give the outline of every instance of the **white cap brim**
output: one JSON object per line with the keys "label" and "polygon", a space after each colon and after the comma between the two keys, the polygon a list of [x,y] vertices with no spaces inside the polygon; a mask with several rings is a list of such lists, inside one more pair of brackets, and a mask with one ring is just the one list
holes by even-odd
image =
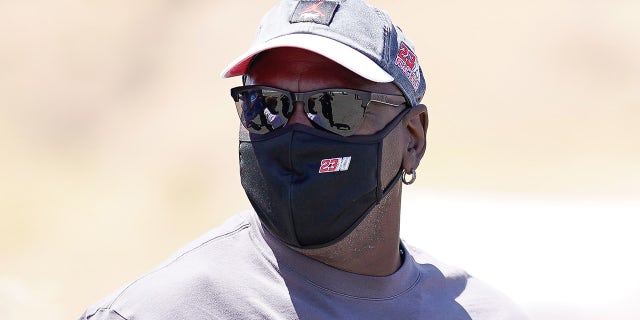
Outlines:
{"label": "white cap brim", "polygon": [[247,68],[252,58],[257,54],[266,50],[281,47],[293,47],[308,50],[316,53],[336,62],[355,73],[364,78],[374,82],[391,82],[395,79],[368,57],[356,50],[342,43],[329,38],[312,34],[290,34],[273,39],[252,47],[246,52],[232,62],[222,71],[221,76],[227,78],[245,74]]}

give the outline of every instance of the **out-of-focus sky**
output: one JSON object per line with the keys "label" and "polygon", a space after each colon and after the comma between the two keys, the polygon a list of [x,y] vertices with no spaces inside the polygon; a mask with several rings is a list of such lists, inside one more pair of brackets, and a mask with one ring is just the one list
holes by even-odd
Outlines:
{"label": "out-of-focus sky", "polygon": [[[73,319],[92,303],[153,267],[176,249],[239,210],[250,207],[239,184],[237,158],[237,116],[227,89],[240,83],[239,79],[219,79],[219,72],[250,45],[261,16],[272,5],[272,1],[126,1],[33,0],[0,2],[0,185],[0,319]],[[504,291],[537,319],[637,319],[640,315],[640,277],[636,275],[640,262],[635,246],[640,240],[633,220],[640,210],[640,2],[622,0],[458,1],[370,1],[385,10],[413,41],[428,82],[428,93],[423,101],[429,108],[428,152],[420,167],[416,184],[405,190],[403,235],[444,260],[460,266]]]}

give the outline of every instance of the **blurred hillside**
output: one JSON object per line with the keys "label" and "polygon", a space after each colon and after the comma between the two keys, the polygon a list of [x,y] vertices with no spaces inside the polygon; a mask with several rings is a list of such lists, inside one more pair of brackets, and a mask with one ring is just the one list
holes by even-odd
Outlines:
{"label": "blurred hillside", "polygon": [[[219,78],[219,72],[251,43],[261,15],[272,5],[272,1],[233,2],[211,1],[126,1],[33,0],[0,2],[0,147],[3,151],[0,167],[0,319],[67,319],[76,317],[89,304],[157,264],[172,251],[239,210],[249,207],[238,180],[236,129],[239,122],[227,90],[241,80]],[[384,8],[414,41],[429,86],[424,102],[430,108],[429,151],[419,170],[418,188],[448,192],[554,197],[627,203],[640,200],[640,125],[640,2],[621,0],[544,0],[533,2],[497,0],[474,2],[455,0],[444,2],[370,0],[371,4]],[[575,319],[591,319],[588,315],[536,308],[532,313]],[[623,314],[616,319],[630,319],[634,315]]]}

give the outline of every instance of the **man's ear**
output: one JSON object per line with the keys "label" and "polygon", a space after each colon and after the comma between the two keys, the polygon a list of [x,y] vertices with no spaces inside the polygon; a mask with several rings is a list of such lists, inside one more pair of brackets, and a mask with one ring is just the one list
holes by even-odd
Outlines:
{"label": "man's ear", "polygon": [[402,167],[405,171],[409,172],[416,169],[425,153],[426,149],[426,134],[428,126],[428,112],[426,106],[421,104],[412,108],[405,116],[402,123],[405,125],[407,130],[405,132],[406,138],[404,141],[406,142],[405,149],[403,153]]}

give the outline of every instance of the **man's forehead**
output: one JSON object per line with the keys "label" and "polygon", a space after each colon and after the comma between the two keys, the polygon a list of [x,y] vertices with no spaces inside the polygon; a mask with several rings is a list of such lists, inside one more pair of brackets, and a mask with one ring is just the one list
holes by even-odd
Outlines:
{"label": "man's forehead", "polygon": [[342,87],[391,94],[401,94],[400,90],[392,83],[381,83],[370,81],[347,69],[334,61],[316,53],[302,49],[289,47],[271,49],[260,53],[254,60],[247,71],[246,84],[259,84],[277,86],[280,81],[287,83],[297,81],[296,88],[281,88],[296,91],[314,90],[319,88]]}

